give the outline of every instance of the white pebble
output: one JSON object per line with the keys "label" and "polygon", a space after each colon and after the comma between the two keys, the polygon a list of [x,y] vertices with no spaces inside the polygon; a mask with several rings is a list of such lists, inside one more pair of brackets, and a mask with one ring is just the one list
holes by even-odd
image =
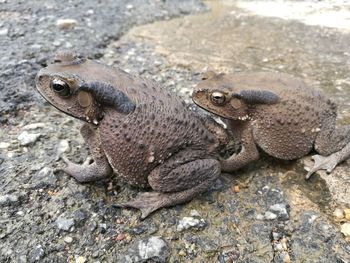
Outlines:
{"label": "white pebble", "polygon": [[56,22],[56,26],[57,24],[58,28],[63,29],[72,29],[76,26],[77,22],[77,20],[73,19],[58,19]]}
{"label": "white pebble", "polygon": [[4,36],[8,34],[8,29],[6,28],[0,30],[0,35],[3,36]]}
{"label": "white pebble", "polygon": [[264,218],[268,220],[273,220],[277,218],[277,215],[269,211],[267,211],[266,213],[265,211]]}
{"label": "white pebble", "polygon": [[41,128],[45,127],[45,123],[33,123],[31,124],[25,125],[23,128],[23,130],[31,130],[39,128]]}
{"label": "white pebble", "polygon": [[346,237],[350,237],[350,223],[344,223],[341,227],[341,231],[345,236]]}
{"label": "white pebble", "polygon": [[0,149],[7,149],[10,145],[10,143],[6,142],[0,142]]}
{"label": "white pebble", "polygon": [[26,132],[28,131],[23,131],[17,138],[20,142],[21,145],[24,146],[28,145],[35,142],[41,135],[40,133],[31,133],[33,134]]}

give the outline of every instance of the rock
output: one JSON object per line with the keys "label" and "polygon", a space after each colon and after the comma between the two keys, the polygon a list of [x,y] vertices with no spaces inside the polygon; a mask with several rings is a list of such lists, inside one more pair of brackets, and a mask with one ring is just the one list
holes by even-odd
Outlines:
{"label": "rock", "polygon": [[344,223],[341,227],[341,231],[344,235],[346,237],[350,237],[350,223],[348,222],[346,223]]}
{"label": "rock", "polygon": [[75,263],[85,263],[87,259],[86,258],[82,256],[78,256],[75,261]]}
{"label": "rock", "polygon": [[289,219],[289,215],[287,209],[286,204],[280,203],[276,204],[273,205],[268,209],[276,214],[277,214],[278,218],[282,220],[287,220]]}
{"label": "rock", "polygon": [[6,28],[2,29],[0,29],[0,36],[6,36],[8,33],[8,29]]}
{"label": "rock", "polygon": [[15,205],[19,204],[20,201],[18,196],[14,195],[7,194],[5,195],[0,196],[0,206],[8,206]]}
{"label": "rock", "polygon": [[57,25],[59,29],[69,30],[74,28],[76,26],[77,22],[77,20],[73,19],[59,19],[56,21],[56,25]]}
{"label": "rock", "polygon": [[44,128],[45,127],[45,123],[33,123],[31,124],[25,125],[23,128],[23,130],[32,130],[40,128]]}
{"label": "rock", "polygon": [[40,133],[28,133],[27,131],[23,131],[17,138],[22,146],[26,146],[35,142],[41,135]]}
{"label": "rock", "polygon": [[30,250],[29,257],[29,262],[40,262],[40,260],[44,257],[45,253],[41,245],[38,246],[31,251]]}
{"label": "rock", "polygon": [[344,218],[344,213],[342,209],[338,208],[336,208],[333,213],[333,216],[338,219],[340,219]]}
{"label": "rock", "polygon": [[70,149],[69,143],[68,140],[60,140],[57,147],[57,156],[61,156],[62,153],[65,153],[69,151]]}
{"label": "rock", "polygon": [[82,226],[84,225],[86,221],[89,216],[88,212],[84,209],[82,208],[78,208],[80,209],[75,210],[73,214],[74,220],[76,225],[78,226]]}
{"label": "rock", "polygon": [[121,253],[118,250],[115,255],[116,259],[115,261],[118,262],[130,263],[135,262],[150,262],[148,261],[157,262],[167,262],[169,254],[169,248],[166,242],[160,237],[156,236],[151,237],[147,238],[134,243],[129,247],[125,253]]}
{"label": "rock", "polygon": [[269,220],[273,220],[277,218],[277,215],[269,211],[267,211],[266,213],[265,211],[264,218],[264,219]]}
{"label": "rock", "polygon": [[48,167],[44,167],[33,177],[34,183],[33,181],[32,188],[35,189],[41,189],[49,187],[55,185],[55,184],[57,181],[57,179],[53,172],[53,169],[52,169]]}
{"label": "rock", "polygon": [[344,211],[345,219],[350,220],[350,209],[344,209]]}
{"label": "rock", "polygon": [[177,226],[177,231],[181,231],[186,230],[190,228],[194,228],[198,229],[203,228],[206,226],[206,223],[204,219],[196,217],[183,217],[179,222]]}
{"label": "rock", "polygon": [[68,236],[64,238],[64,242],[68,243],[68,244],[73,242],[73,238],[69,236]]}
{"label": "rock", "polygon": [[68,219],[63,217],[59,217],[55,222],[58,228],[65,231],[69,231],[74,225],[74,220],[72,219]]}
{"label": "rock", "polygon": [[0,149],[7,149],[10,145],[10,143],[6,142],[0,142]]}

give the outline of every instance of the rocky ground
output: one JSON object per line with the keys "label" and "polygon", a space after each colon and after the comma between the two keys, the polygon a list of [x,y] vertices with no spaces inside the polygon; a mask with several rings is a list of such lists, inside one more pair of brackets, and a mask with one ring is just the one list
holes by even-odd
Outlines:
{"label": "rocky ground", "polygon": [[[350,89],[348,75],[349,33],[335,29],[304,25],[298,21],[256,16],[223,1],[207,3],[212,11],[194,15],[207,9],[200,1],[94,1],[74,1],[66,3],[54,1],[1,1],[0,9],[1,73],[0,94],[0,262],[316,262],[350,262],[350,167],[348,162],[340,165],[330,177],[321,172],[306,183],[304,165],[310,165],[310,157],[294,162],[281,162],[264,155],[259,161],[232,175],[223,174],[210,191],[186,204],[158,211],[143,221],[139,221],[139,211],[117,208],[114,203],[130,199],[138,191],[115,179],[88,184],[80,184],[68,176],[54,170],[63,163],[59,159],[63,154],[76,162],[83,161],[89,153],[79,134],[79,122],[57,111],[38,95],[33,85],[35,73],[48,62],[47,58],[53,51],[63,48],[74,49],[111,65],[118,66],[132,73],[155,79],[166,88],[177,90],[188,103],[191,89],[200,78],[200,74],[208,64],[215,70],[230,72],[234,71],[275,70],[306,77],[311,85],[320,86],[338,103],[341,123],[350,123],[349,103]],[[176,16],[180,18],[146,24],[156,20],[167,20]]]}

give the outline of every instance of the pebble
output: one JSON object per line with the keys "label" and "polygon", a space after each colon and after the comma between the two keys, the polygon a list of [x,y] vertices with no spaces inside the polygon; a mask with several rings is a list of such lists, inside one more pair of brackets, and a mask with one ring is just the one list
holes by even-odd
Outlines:
{"label": "pebble", "polygon": [[69,236],[68,236],[64,238],[64,242],[68,243],[68,244],[73,242],[73,238]]}
{"label": "pebble", "polygon": [[341,227],[341,231],[345,236],[346,237],[350,237],[350,223],[344,223]]}
{"label": "pebble", "polygon": [[344,209],[344,211],[345,219],[350,220],[350,209]]}
{"label": "pebble", "polygon": [[118,241],[122,241],[121,240],[125,239],[126,235],[124,233],[120,233],[114,238]]}
{"label": "pebble", "polygon": [[73,19],[59,19],[56,21],[56,25],[57,25],[59,29],[63,29],[67,30],[72,29],[77,25],[77,20]]}
{"label": "pebble", "polygon": [[200,229],[198,228],[203,228],[206,224],[205,220],[201,218],[189,217],[183,217],[179,222],[177,226],[177,231],[181,231],[186,230],[190,228],[195,228]]}
{"label": "pebble", "polygon": [[286,204],[280,203],[276,204],[275,204],[271,206],[270,206],[269,210],[275,213],[280,219],[284,220],[288,220],[289,218],[289,213],[288,215]]}
{"label": "pebble", "polygon": [[60,217],[56,220],[56,224],[58,228],[65,231],[69,231],[72,226],[74,226],[74,221],[73,219],[69,219],[61,217]]}
{"label": "pebble", "polygon": [[70,148],[68,140],[60,140],[57,147],[57,155],[60,156],[61,156],[62,153],[65,153],[70,151]]}
{"label": "pebble", "polygon": [[140,241],[138,244],[139,253],[140,255],[143,260],[148,260],[154,258],[166,258],[164,254],[166,253],[164,253],[167,249],[167,245],[165,241],[160,237],[155,236],[153,237],[148,238],[150,239]]}
{"label": "pebble", "polygon": [[28,133],[27,131],[23,131],[17,138],[22,146],[26,146],[35,142],[41,135],[40,133]]}
{"label": "pebble", "polygon": [[43,257],[45,256],[45,252],[40,244],[39,246],[38,246],[34,249],[29,252],[29,262],[40,262]]}
{"label": "pebble", "polygon": [[344,218],[344,213],[342,209],[338,208],[336,208],[333,213],[333,216],[336,218],[340,219]]}
{"label": "pebble", "polygon": [[5,195],[0,196],[0,206],[8,206],[16,204],[20,201],[19,200],[18,196],[14,195],[7,194]]}
{"label": "pebble", "polygon": [[0,149],[7,149],[10,145],[10,143],[6,142],[0,142]]}
{"label": "pebble", "polygon": [[23,128],[23,130],[32,130],[40,128],[44,128],[45,127],[45,123],[33,123],[31,124],[25,125]]}
{"label": "pebble", "polygon": [[75,261],[75,263],[85,263],[87,259],[86,258],[82,256],[78,256]]}
{"label": "pebble", "polygon": [[267,220],[273,220],[277,218],[277,215],[269,211],[267,211],[266,213],[265,211],[264,218]]}
{"label": "pebble", "polygon": [[4,36],[8,34],[8,29],[6,28],[2,29],[0,31],[0,36]]}
{"label": "pebble", "polygon": [[134,243],[128,248],[126,252],[122,252],[118,251],[115,255],[115,262],[131,263],[136,262],[148,262],[152,260],[152,262],[167,262],[169,254],[169,248],[167,244],[164,239],[158,236],[151,236],[151,237],[144,239]]}

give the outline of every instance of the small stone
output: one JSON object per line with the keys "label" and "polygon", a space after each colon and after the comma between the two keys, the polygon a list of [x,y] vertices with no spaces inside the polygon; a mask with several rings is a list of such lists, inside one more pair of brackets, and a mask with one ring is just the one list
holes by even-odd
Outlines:
{"label": "small stone", "polygon": [[65,242],[69,244],[73,242],[73,238],[69,236],[68,236],[64,238],[64,242]]}
{"label": "small stone", "polygon": [[350,237],[350,223],[344,223],[341,227],[341,231],[344,235],[346,237]]}
{"label": "small stone", "polygon": [[29,262],[40,262],[40,260],[44,257],[45,253],[41,245],[38,246],[32,250],[30,251],[29,256]]}
{"label": "small stone", "polygon": [[75,261],[75,263],[85,263],[87,259],[86,258],[82,256],[78,256]]}
{"label": "small stone", "polygon": [[277,204],[270,206],[269,210],[277,214],[278,218],[283,220],[287,220],[289,219],[289,215],[286,206],[286,204],[280,203],[278,204]]}
{"label": "small stone", "polygon": [[193,210],[190,211],[190,215],[193,217],[201,217],[198,211],[193,209]]}
{"label": "small stone", "polygon": [[143,260],[147,260],[159,258],[162,259],[160,262],[164,262],[167,257],[167,244],[162,238],[154,236],[156,237],[151,237],[147,240],[143,240],[138,243],[138,247],[139,253],[141,257]]}
{"label": "small stone", "polygon": [[73,19],[58,19],[56,22],[56,24],[60,30],[61,29],[67,30],[72,29],[76,26],[77,22],[77,20]]}
{"label": "small stone", "polygon": [[23,130],[31,130],[40,128],[44,128],[45,127],[45,123],[33,123],[31,124],[25,125],[23,128]]}
{"label": "small stone", "polygon": [[338,208],[336,208],[333,213],[333,216],[338,219],[343,219],[344,217],[344,211],[342,209]]}
{"label": "small stone", "polygon": [[22,146],[26,146],[35,142],[41,135],[40,133],[35,133],[31,134],[26,131],[23,131],[17,138]]}
{"label": "small stone", "polygon": [[19,200],[18,196],[14,195],[7,194],[5,195],[0,196],[0,206],[9,206],[18,204]]}
{"label": "small stone", "polygon": [[65,231],[69,231],[72,226],[74,226],[74,221],[73,219],[69,219],[61,217],[60,217],[56,220],[56,224],[58,228]]}
{"label": "small stone", "polygon": [[123,233],[119,233],[115,238],[115,240],[120,241],[124,239],[125,239],[126,235]]}
{"label": "small stone", "polygon": [[257,220],[264,220],[265,219],[264,215],[260,214],[257,214],[256,217]]}
{"label": "small stone", "polygon": [[63,153],[69,152],[70,148],[68,140],[60,140],[57,147],[57,155],[60,156],[61,156],[62,152]]}
{"label": "small stone", "polygon": [[277,215],[269,211],[267,211],[266,213],[265,211],[264,218],[267,220],[273,220],[277,218]]}
{"label": "small stone", "polygon": [[18,211],[16,214],[16,215],[21,216],[23,216],[25,213],[22,211]]}
{"label": "small stone", "polygon": [[177,231],[181,231],[186,230],[190,228],[198,228],[196,229],[203,228],[206,224],[207,223],[203,219],[192,217],[183,217],[179,222],[179,223],[177,226]]}
{"label": "small stone", "polygon": [[345,219],[350,220],[350,209],[344,209],[344,211]]}
{"label": "small stone", "polygon": [[284,250],[282,246],[282,244],[278,243],[277,242],[274,246],[274,250],[277,251],[278,251],[280,252]]}
{"label": "small stone", "polygon": [[6,142],[0,142],[0,149],[7,149],[10,145],[10,143]]}
{"label": "small stone", "polygon": [[8,34],[8,29],[6,28],[2,29],[0,31],[0,36],[4,36]]}
{"label": "small stone", "polygon": [[166,242],[160,237],[156,236],[151,237],[147,238],[134,243],[124,252],[119,251],[115,254],[115,258],[112,262],[123,262],[127,263],[138,262],[168,262],[167,260],[169,256],[169,248]]}
{"label": "small stone", "polygon": [[239,185],[235,185],[231,186],[231,188],[232,192],[237,193],[241,192],[240,191],[240,189]]}
{"label": "small stone", "polygon": [[131,4],[129,4],[125,7],[130,10],[131,9],[133,9],[133,5]]}
{"label": "small stone", "polygon": [[47,187],[55,185],[57,179],[53,172],[53,169],[52,169],[48,167],[45,167],[41,169],[33,178],[32,188],[35,189],[40,189],[47,188]]}

